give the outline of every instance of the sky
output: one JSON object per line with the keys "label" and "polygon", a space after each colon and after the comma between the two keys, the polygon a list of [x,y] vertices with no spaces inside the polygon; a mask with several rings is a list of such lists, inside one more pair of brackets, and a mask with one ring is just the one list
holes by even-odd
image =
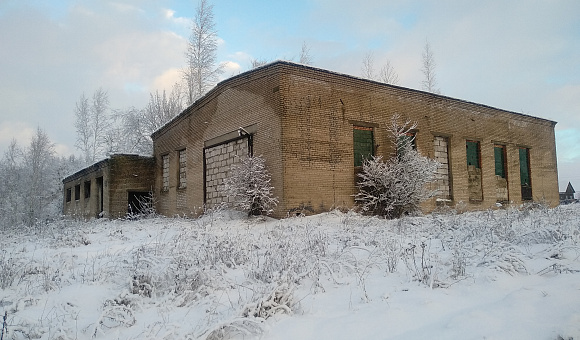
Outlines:
{"label": "sky", "polygon": [[[569,180],[580,190],[580,32],[580,2],[576,0],[547,1],[493,0],[486,1],[320,0],[269,1],[259,0],[213,0],[215,22],[218,35],[218,61],[225,64],[223,79],[250,69],[252,59],[271,61],[281,59],[297,61],[303,42],[309,46],[313,66],[357,76],[362,74],[362,60],[367,53],[372,53],[377,71],[388,59],[399,76],[399,85],[421,90],[421,54],[426,42],[430,44],[436,64],[436,80],[443,95],[557,121],[556,136],[560,189],[564,190]],[[38,126],[45,130],[61,155],[81,154],[75,147],[74,107],[82,93],[89,96],[100,87],[108,91],[111,108],[145,107],[151,92],[170,88],[180,77],[180,69],[185,66],[184,54],[197,1],[157,0],[0,0],[0,152],[4,152],[13,138],[25,146]]]}

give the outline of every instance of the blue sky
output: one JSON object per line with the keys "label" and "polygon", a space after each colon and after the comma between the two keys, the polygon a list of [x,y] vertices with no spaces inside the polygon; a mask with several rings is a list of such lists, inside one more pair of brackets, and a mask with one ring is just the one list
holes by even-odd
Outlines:
{"label": "blue sky", "polygon": [[[264,1],[256,0],[213,0],[214,14],[219,37],[218,61],[226,63],[225,77],[248,70],[251,60],[297,59],[302,43],[310,45],[314,66],[360,76],[363,56],[372,51],[377,69],[388,59],[398,73],[401,86],[421,89],[421,53],[426,40],[430,42],[437,65],[436,73],[441,94],[558,121],[556,131],[561,189],[570,181],[580,188],[580,46],[580,2],[575,0],[549,1],[478,1],[444,0],[440,1],[326,0]],[[197,1],[155,0],[82,0],[54,1],[0,0],[0,148],[2,152],[13,137],[25,145],[38,125],[46,130],[61,154],[74,153],[75,134],[73,112],[76,101],[83,92],[89,95],[101,86],[108,91],[112,108],[141,107],[145,105],[150,91],[169,88],[179,78],[179,69],[184,66],[184,53],[189,31],[189,20],[194,14]]]}

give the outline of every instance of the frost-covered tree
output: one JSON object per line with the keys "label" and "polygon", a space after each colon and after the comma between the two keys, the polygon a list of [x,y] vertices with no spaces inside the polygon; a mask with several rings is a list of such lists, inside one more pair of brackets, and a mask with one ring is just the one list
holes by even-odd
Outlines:
{"label": "frost-covered tree", "polygon": [[108,113],[109,107],[109,101],[107,92],[101,88],[94,92],[91,102],[83,93],[76,104],[75,111],[75,126],[77,134],[77,138],[75,146],[82,152],[86,164],[92,163],[105,156],[107,150],[106,145],[106,137],[111,127],[111,121]]}
{"label": "frost-covered tree", "polygon": [[35,134],[32,138],[29,146],[25,152],[24,157],[26,184],[25,192],[27,193],[25,217],[25,225],[32,226],[42,220],[47,218],[52,215],[51,206],[60,191],[54,187],[52,177],[55,166],[55,154],[54,145],[45,132],[38,128]]}
{"label": "frost-covered tree", "polygon": [[153,144],[150,135],[176,116],[184,110],[184,93],[179,84],[175,84],[172,90],[169,94],[164,90],[161,92],[150,93],[150,98],[146,107],[142,109],[137,109],[132,107],[124,111],[120,111],[117,116],[121,117],[120,125],[118,129],[119,133],[111,133],[111,138],[110,145],[117,146],[118,152],[133,153],[144,155],[151,155],[153,151]]}
{"label": "frost-covered tree", "polygon": [[186,54],[187,65],[184,71],[184,80],[187,86],[188,96],[187,100],[189,105],[206,93],[215,83],[223,70],[222,65],[216,65],[217,53],[217,32],[215,28],[213,12],[213,6],[206,0],[200,0],[195,16],[192,21],[192,27]]}
{"label": "frost-covered tree", "polygon": [[425,91],[433,93],[439,94],[441,89],[437,88],[437,83],[435,71],[436,64],[434,58],[432,50],[429,43],[427,41],[422,52],[422,58],[423,64],[421,70],[424,76],[422,83],[422,87]]}
{"label": "frost-covered tree", "polygon": [[379,215],[388,218],[397,218],[402,216],[419,212],[421,202],[433,196],[434,192],[429,190],[427,184],[433,180],[438,166],[437,162],[427,157],[423,156],[412,146],[413,138],[409,133],[416,127],[408,122],[402,125],[398,124],[399,117],[395,115],[389,128],[389,132],[392,138],[395,154],[384,162],[382,157],[373,157],[364,161],[362,172],[358,174],[360,178],[358,185],[359,192],[355,195],[355,199],[364,211],[374,215]]}
{"label": "frost-covered tree", "polygon": [[226,194],[234,199],[233,207],[248,213],[248,216],[257,215],[268,215],[272,213],[274,207],[278,204],[278,199],[273,196],[273,187],[270,185],[271,177],[266,167],[264,158],[258,156],[249,156],[240,160],[240,162],[232,167],[229,177],[224,180],[225,190]]}

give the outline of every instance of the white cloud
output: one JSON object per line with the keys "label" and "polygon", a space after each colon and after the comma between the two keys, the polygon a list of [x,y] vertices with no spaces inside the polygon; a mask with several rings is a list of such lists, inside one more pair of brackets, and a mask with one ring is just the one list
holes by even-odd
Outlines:
{"label": "white cloud", "polygon": [[152,84],[150,91],[152,92],[157,90],[161,91],[165,90],[169,92],[173,88],[174,84],[181,81],[183,73],[181,68],[172,68],[166,70],[159,76],[155,78]]}
{"label": "white cloud", "polygon": [[163,16],[170,21],[175,24],[186,27],[190,27],[191,21],[189,18],[181,17],[175,17],[175,13],[177,12],[171,9],[162,9]]}
{"label": "white cloud", "polygon": [[0,123],[0,149],[4,150],[9,146],[14,138],[20,146],[27,146],[30,142],[32,137],[35,133],[35,128],[30,127],[26,122],[18,121],[4,121]]}

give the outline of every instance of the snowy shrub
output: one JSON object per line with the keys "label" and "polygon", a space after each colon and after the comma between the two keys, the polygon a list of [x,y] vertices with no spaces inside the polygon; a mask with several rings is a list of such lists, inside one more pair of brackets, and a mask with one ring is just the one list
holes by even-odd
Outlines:
{"label": "snowy shrub", "polygon": [[265,166],[265,160],[259,156],[251,156],[241,159],[239,164],[233,166],[229,177],[224,180],[225,190],[228,196],[233,197],[234,201],[234,207],[248,213],[248,216],[257,215],[268,215],[272,213],[274,207],[278,204],[278,199],[272,196],[274,187],[270,186],[271,177]]}
{"label": "snowy shrub", "polygon": [[292,310],[291,308],[293,300],[293,286],[284,283],[277,286],[266,296],[255,303],[252,303],[245,306],[242,313],[243,318],[244,317],[260,318],[264,320],[278,313],[292,314]]}
{"label": "snowy shrub", "polygon": [[19,275],[21,266],[15,258],[10,255],[3,249],[0,253],[0,288],[5,289],[12,285],[15,280]]}
{"label": "snowy shrub", "polygon": [[420,203],[433,196],[434,192],[428,190],[427,184],[433,180],[438,166],[437,162],[422,155],[412,147],[413,138],[408,135],[415,125],[409,126],[409,122],[402,125],[397,124],[398,115],[394,115],[389,131],[393,139],[393,144],[397,153],[385,162],[381,156],[368,158],[363,163],[362,173],[357,174],[360,178],[358,185],[359,192],[355,195],[355,199],[365,212],[375,215],[383,216],[387,218],[398,218],[402,216],[414,214],[420,211]]}

